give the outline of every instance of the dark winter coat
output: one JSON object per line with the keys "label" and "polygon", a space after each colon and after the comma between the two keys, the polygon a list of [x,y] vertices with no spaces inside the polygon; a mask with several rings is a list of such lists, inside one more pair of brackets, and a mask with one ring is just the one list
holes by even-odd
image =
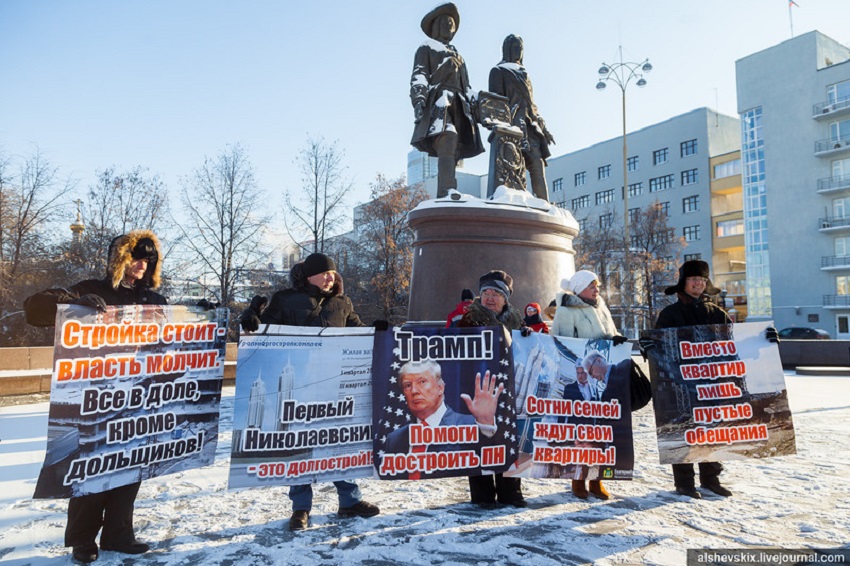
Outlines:
{"label": "dark winter coat", "polygon": [[696,299],[682,292],[677,292],[678,301],[664,308],[659,315],[655,327],[656,329],[716,324],[729,324],[733,321],[724,310],[712,301],[711,296],[703,294],[700,298]]}
{"label": "dark winter coat", "polygon": [[293,288],[279,291],[272,296],[270,303],[259,318],[263,324],[324,327],[360,327],[365,325],[354,311],[352,301],[343,294],[343,281],[340,275],[336,273],[336,280],[330,292],[326,294],[322,293],[319,288],[307,282],[305,278],[298,277],[293,279]]}
{"label": "dark winter coat", "polygon": [[[84,295],[93,294],[102,298],[107,305],[112,306],[135,305],[167,305],[165,297],[153,291],[159,286],[161,279],[161,249],[155,234],[146,230],[136,230],[115,239],[110,246],[106,278],[85,280],[70,287],[49,289],[28,297],[23,304],[28,323],[35,326],[52,326],[55,322],[57,304],[69,304]],[[131,251],[143,237],[153,240],[157,253],[157,260],[149,262],[145,275],[132,288],[121,285],[125,268],[133,261]]]}
{"label": "dark winter coat", "polygon": [[510,331],[520,329],[523,325],[523,316],[508,302],[498,315],[480,303],[480,298],[476,298],[469,306],[466,313],[457,326],[462,327],[503,326],[510,342]]}

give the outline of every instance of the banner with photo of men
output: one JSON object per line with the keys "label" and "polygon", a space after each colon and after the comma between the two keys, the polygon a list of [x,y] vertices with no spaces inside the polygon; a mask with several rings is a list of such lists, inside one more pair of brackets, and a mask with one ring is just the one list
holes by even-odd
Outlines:
{"label": "banner with photo of men", "polygon": [[373,361],[373,407],[375,468],[381,479],[426,479],[504,472],[516,461],[516,433],[513,373],[511,367],[511,351],[502,327],[464,328],[445,329],[410,326],[376,333]]}
{"label": "banner with photo of men", "polygon": [[33,498],[67,498],[96,493],[147,479],[212,464],[217,444],[228,313],[227,309],[206,310],[174,306],[135,306],[110,307],[103,313],[77,305],[59,305],[57,311],[53,370],[45,458]]}
{"label": "banner with photo of men", "polygon": [[263,333],[241,335],[239,342],[234,413],[232,451],[228,489],[274,485],[294,485],[372,476],[372,426],[371,370],[374,328],[324,328],[269,325]]}
{"label": "banner with photo of men", "polygon": [[660,463],[669,464],[771,457],[796,453],[794,428],[777,345],[766,340],[765,331],[770,322],[727,325],[707,325],[644,331],[642,337],[654,339],[656,346],[648,351],[653,390]]}
{"label": "banner with photo of men", "polygon": [[577,479],[603,479],[628,480],[632,478],[634,463],[630,392],[631,346],[626,344],[615,347],[609,339],[588,340],[533,333],[525,338],[516,330],[513,334],[513,350],[516,386],[516,404],[519,457],[516,467],[505,474],[520,477]]}

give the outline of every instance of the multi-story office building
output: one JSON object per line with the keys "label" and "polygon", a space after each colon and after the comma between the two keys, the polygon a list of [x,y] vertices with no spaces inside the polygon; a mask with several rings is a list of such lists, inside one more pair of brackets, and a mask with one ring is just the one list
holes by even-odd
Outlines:
{"label": "multi-story office building", "polygon": [[[668,215],[668,224],[677,236],[686,240],[682,259],[701,259],[714,264],[714,248],[728,251],[718,255],[721,265],[713,265],[714,273],[720,284],[736,279],[735,272],[742,272],[742,265],[729,263],[739,260],[741,255],[726,236],[741,235],[740,198],[735,196],[735,186],[740,193],[740,170],[735,167],[736,152],[740,146],[740,127],[738,119],[704,108],[700,108],[627,134],[628,207],[630,211],[645,208],[658,201]],[[547,171],[552,202],[570,210],[582,228],[603,228],[615,224],[622,226],[624,213],[622,138],[614,138],[575,152],[550,159]]]}
{"label": "multi-story office building", "polygon": [[741,157],[742,161],[748,305],[750,319],[774,320],[778,328],[795,325],[825,328],[835,338],[850,338],[850,49],[815,30],[736,61],[737,98],[742,127]]}

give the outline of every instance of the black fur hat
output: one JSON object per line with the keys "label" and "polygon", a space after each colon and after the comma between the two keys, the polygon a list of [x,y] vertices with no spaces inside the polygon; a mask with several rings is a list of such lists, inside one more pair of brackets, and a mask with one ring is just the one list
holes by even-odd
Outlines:
{"label": "black fur hat", "polygon": [[479,280],[479,294],[486,289],[493,289],[503,294],[507,301],[512,293],[512,277],[502,270],[493,270],[481,276]]}
{"label": "black fur hat", "polygon": [[678,292],[684,292],[686,279],[689,277],[702,277],[706,279],[706,285],[704,293],[710,295],[716,295],[720,293],[720,290],[714,286],[709,278],[709,266],[705,261],[699,260],[690,260],[683,263],[679,270],[679,279],[676,285],[668,287],[665,291],[665,295],[672,295]]}

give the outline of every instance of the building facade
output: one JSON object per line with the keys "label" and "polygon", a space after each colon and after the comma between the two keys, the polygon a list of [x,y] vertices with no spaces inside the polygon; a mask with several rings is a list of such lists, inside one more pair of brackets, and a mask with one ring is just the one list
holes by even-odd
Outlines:
{"label": "building facade", "polygon": [[826,329],[833,338],[850,339],[850,49],[815,30],[736,61],[738,110],[741,118],[741,162],[743,177],[746,270],[749,318],[774,321],[776,327],[807,326]]}

